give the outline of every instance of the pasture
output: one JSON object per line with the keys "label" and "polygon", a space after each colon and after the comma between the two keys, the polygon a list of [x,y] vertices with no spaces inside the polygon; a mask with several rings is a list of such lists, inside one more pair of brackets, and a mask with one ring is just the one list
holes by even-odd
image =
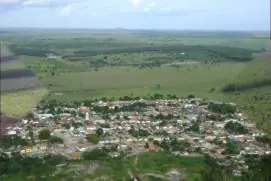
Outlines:
{"label": "pasture", "polygon": [[[93,70],[86,72],[79,72],[61,73],[55,76],[44,76],[41,80],[51,91],[50,98],[53,99],[69,101],[80,99],[93,99],[97,97],[120,97],[125,95],[132,96],[143,96],[156,93],[169,94],[175,94],[178,96],[186,96],[192,94],[202,97],[207,98],[223,100],[227,99],[225,95],[220,91],[222,87],[241,71],[247,66],[243,63],[222,63],[215,65],[186,65],[182,67],[178,67],[146,68],[142,69],[126,67],[110,68],[101,68],[97,70]],[[211,89],[215,89],[215,91],[210,92]]]}
{"label": "pasture", "polygon": [[1,93],[1,112],[2,112],[8,115],[19,116],[25,116],[32,108],[32,107],[36,105],[47,95],[48,91],[48,90],[44,88],[40,88],[38,89],[28,90],[11,93]]}

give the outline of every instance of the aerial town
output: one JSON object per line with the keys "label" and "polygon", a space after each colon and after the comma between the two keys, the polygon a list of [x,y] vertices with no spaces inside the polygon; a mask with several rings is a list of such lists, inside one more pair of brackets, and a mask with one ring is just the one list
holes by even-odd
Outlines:
{"label": "aerial town", "polygon": [[4,134],[9,135],[17,136],[27,140],[32,140],[33,144],[30,146],[19,146],[6,148],[2,148],[5,153],[9,154],[14,151],[17,151],[24,155],[41,157],[47,154],[60,154],[70,159],[80,159],[83,152],[94,149],[107,148],[110,150],[109,156],[117,157],[121,154],[130,155],[135,155],[144,152],[154,152],[163,150],[175,155],[198,155],[207,154],[220,160],[222,164],[236,165],[236,174],[246,168],[244,160],[244,155],[261,155],[270,154],[270,145],[262,143],[260,138],[266,135],[257,129],[255,124],[251,123],[232,103],[226,103],[214,102],[192,97],[181,99],[163,99],[149,100],[139,99],[135,100],[105,101],[98,101],[92,102],[87,105],[81,103],[76,105],[68,104],[65,105],[43,102],[33,109],[32,118],[28,117],[20,121],[14,126],[5,127]]}

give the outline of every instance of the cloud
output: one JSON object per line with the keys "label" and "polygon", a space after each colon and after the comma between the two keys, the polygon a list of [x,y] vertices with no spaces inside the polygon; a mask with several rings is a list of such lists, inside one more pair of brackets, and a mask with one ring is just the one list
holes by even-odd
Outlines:
{"label": "cloud", "polygon": [[22,2],[21,5],[26,6],[45,6],[50,4],[54,1],[52,0],[26,0]]}
{"label": "cloud", "polygon": [[67,5],[63,8],[61,9],[60,14],[62,16],[67,16],[76,8],[74,4],[69,4]]}
{"label": "cloud", "polygon": [[135,7],[138,7],[141,3],[143,0],[129,0],[131,4]]}
{"label": "cloud", "polygon": [[151,2],[147,4],[148,7],[153,8],[157,6],[157,3],[155,2]]}

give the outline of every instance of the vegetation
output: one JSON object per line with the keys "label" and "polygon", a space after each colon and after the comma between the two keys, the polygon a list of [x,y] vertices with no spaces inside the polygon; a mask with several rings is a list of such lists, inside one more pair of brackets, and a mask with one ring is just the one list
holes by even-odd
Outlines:
{"label": "vegetation", "polygon": [[245,126],[244,126],[238,122],[229,121],[229,123],[228,121],[225,125],[225,128],[228,132],[238,134],[247,134],[248,132],[248,131]]}
{"label": "vegetation", "polygon": [[231,104],[227,104],[223,103],[224,104],[218,104],[210,102],[208,106],[208,109],[214,112],[222,114],[232,114],[236,112],[236,106]]}
{"label": "vegetation", "polygon": [[138,137],[136,138],[142,137],[146,137],[150,135],[150,133],[146,130],[142,129],[136,130],[133,128],[129,130],[129,133],[134,137]]}
{"label": "vegetation", "polygon": [[215,181],[219,180],[224,181],[252,181],[256,180],[261,181],[266,181],[271,179],[271,167],[270,163],[271,155],[266,155],[259,158],[251,157],[247,157],[247,161],[246,161],[249,166],[248,171],[244,173],[241,177],[237,177],[233,176],[231,171],[228,169],[218,164],[216,160],[208,156],[205,156],[205,168],[202,173],[202,181]]}
{"label": "vegetation", "polygon": [[15,146],[15,147],[22,146],[27,146],[30,144],[27,141],[27,140],[20,138],[22,137],[16,136],[1,136],[0,139],[0,144],[2,148],[7,148],[5,149]]}
{"label": "vegetation", "polygon": [[47,89],[42,88],[40,89],[29,90],[11,93],[1,93],[1,112],[2,112],[8,115],[19,116],[24,116],[30,111],[32,107],[36,105],[47,95],[48,91]]}
{"label": "vegetation", "polygon": [[20,176],[15,180],[27,180],[28,175],[29,176],[34,176],[35,180],[43,180],[42,176],[43,177],[49,177],[54,170],[55,170],[55,165],[63,163],[67,160],[62,156],[56,156],[58,155],[52,156],[46,156],[42,159],[38,158],[24,157],[17,153],[13,153],[13,157],[9,158],[8,155],[3,154],[5,153],[0,153],[0,176],[4,181],[5,179],[5,175],[16,175]]}
{"label": "vegetation", "polygon": [[65,141],[61,138],[54,136],[50,136],[48,140],[49,143],[54,144],[58,143],[59,144],[63,144],[64,142]]}
{"label": "vegetation", "polygon": [[83,153],[83,158],[86,160],[106,160],[108,158],[108,154],[105,150],[101,149],[94,149],[94,150],[86,152]]}
{"label": "vegetation", "polygon": [[48,140],[50,138],[51,134],[51,133],[48,129],[44,129],[40,131],[39,134],[39,139],[44,140]]}
{"label": "vegetation", "polygon": [[193,124],[189,129],[188,127],[188,130],[196,133],[200,133],[200,124],[198,123]]}
{"label": "vegetation", "polygon": [[99,142],[99,137],[95,134],[91,134],[87,135],[86,139],[90,142],[96,144]]}
{"label": "vegetation", "polygon": [[[101,165],[91,174],[85,174],[85,177],[78,178],[78,180],[83,180],[86,178],[95,178],[107,175],[106,176],[114,180],[126,180],[130,177],[127,172],[130,170],[135,174],[145,178],[146,174],[150,173],[157,174],[163,174],[172,169],[181,169],[185,168],[185,174],[188,174],[188,181],[202,180],[203,181],[253,181],[251,180],[264,181],[269,180],[271,176],[270,167],[271,169],[270,155],[257,158],[252,156],[246,158],[246,162],[249,166],[249,170],[240,177],[234,177],[230,169],[220,164],[215,159],[208,156],[203,157],[183,156],[174,156],[165,152],[149,153],[144,153],[137,156],[112,158],[108,157],[108,151],[103,149],[95,149],[83,154],[83,159],[94,161]],[[67,170],[67,168],[65,173],[52,174],[55,170],[55,166],[59,164],[70,165],[74,166],[87,163],[83,161],[78,162],[68,161],[62,156],[47,156],[43,158],[37,158],[23,157],[18,154],[14,153],[12,158],[10,158],[6,155],[2,153],[0,156],[0,177],[7,181],[12,180],[14,181],[25,180],[31,176],[35,180],[43,180],[45,177],[47,181],[52,181],[61,178],[67,178],[72,175]],[[178,145],[176,141],[173,141],[172,145]]]}
{"label": "vegetation", "polygon": [[169,141],[165,140],[161,141],[162,142],[154,141],[153,143],[158,146],[162,148],[163,148],[164,151],[178,151],[183,152],[187,151],[187,148],[191,145],[188,142],[184,141],[178,141],[177,139],[173,139]]}

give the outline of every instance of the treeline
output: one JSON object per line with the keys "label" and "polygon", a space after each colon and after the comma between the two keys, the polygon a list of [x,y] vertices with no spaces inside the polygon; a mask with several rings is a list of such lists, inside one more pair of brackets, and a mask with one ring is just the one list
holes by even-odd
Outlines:
{"label": "treeline", "polygon": [[[90,48],[86,50],[82,50],[80,49],[87,46],[81,46],[82,42],[78,41],[68,43],[70,47],[78,50],[69,55],[64,55],[63,57],[74,61],[78,60],[82,60],[86,57],[96,56],[102,54],[110,54],[133,53],[151,52],[164,53],[169,53],[173,55],[173,57],[176,53],[175,58],[181,60],[209,60],[232,61],[239,61],[243,62],[245,61],[249,61],[253,59],[253,50],[240,48],[217,46],[209,46],[187,45],[158,45],[160,46],[152,45],[145,46],[143,45],[134,45],[130,44],[116,43],[111,47],[112,43],[104,42],[99,45],[92,45],[91,42],[84,42],[84,44],[88,43]],[[19,55],[23,55],[44,57],[46,53],[57,53],[52,51],[52,47],[62,51],[66,48],[65,45],[59,47],[58,48],[59,44],[54,45],[57,42],[53,42],[49,47],[46,43],[44,47],[42,43],[35,46],[31,44],[23,45],[13,45],[10,47],[14,54]],[[103,62],[101,60],[95,63],[98,64],[108,64],[108,61]],[[185,52],[184,56],[179,54]]]}
{"label": "treeline", "polygon": [[265,80],[257,81],[252,83],[244,84],[230,83],[223,87],[222,90],[224,92],[238,92],[245,91],[250,89],[263,87],[266,86],[270,86],[271,84],[271,79],[269,80]]}
{"label": "treeline", "polygon": [[167,45],[165,46],[155,46],[143,47],[125,48],[111,49],[99,50],[101,51],[93,50],[82,50],[76,51],[75,50],[74,55],[69,55],[65,57],[72,60],[72,59],[80,57],[86,57],[93,56],[101,54],[108,54],[131,53],[153,52],[166,53],[170,53],[174,54],[175,53],[179,54],[183,52],[187,53],[186,54],[182,56],[178,56],[178,58],[189,59],[198,59],[202,60],[207,59],[213,59],[213,58],[226,61],[249,61],[253,59],[253,51],[248,49],[228,47],[212,46],[203,46],[181,45]]}
{"label": "treeline", "polygon": [[[18,55],[36,56],[39,57],[46,57],[44,56],[48,53],[55,53],[49,49],[36,48],[30,47],[32,48],[27,48],[27,45],[18,46],[12,45],[14,46],[10,46],[11,51],[15,54]],[[23,46],[25,47],[22,47]]]}

